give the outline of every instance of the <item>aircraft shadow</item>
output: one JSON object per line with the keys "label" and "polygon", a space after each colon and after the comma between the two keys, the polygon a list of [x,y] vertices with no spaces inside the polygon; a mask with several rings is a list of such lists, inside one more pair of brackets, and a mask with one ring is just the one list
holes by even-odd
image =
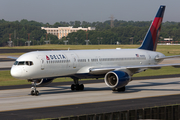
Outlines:
{"label": "aircraft shadow", "polygon": [[[169,82],[165,83],[155,82],[140,82],[145,84],[141,85],[132,85],[126,86],[126,91],[124,92],[120,92],[112,91],[112,93],[117,94],[123,94],[132,93],[139,92],[144,90],[149,91],[180,91],[180,89],[160,89],[155,88],[149,89],[150,88],[145,89],[144,87],[155,86],[161,86],[161,88],[163,88],[163,85],[173,85],[173,84],[175,85],[180,84],[180,81],[175,81],[177,82]],[[107,87],[100,88],[86,87],[86,84],[85,87],[83,91],[71,91],[70,86],[69,87],[63,86],[47,86],[52,88],[54,89],[40,90],[40,94],[39,95],[53,94],[66,93],[78,92],[93,91],[108,91],[112,90],[111,88]],[[141,88],[142,87],[144,88]]]}

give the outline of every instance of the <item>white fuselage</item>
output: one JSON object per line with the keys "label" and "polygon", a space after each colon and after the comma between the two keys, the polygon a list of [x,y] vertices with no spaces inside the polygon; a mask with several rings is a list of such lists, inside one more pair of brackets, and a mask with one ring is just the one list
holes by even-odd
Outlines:
{"label": "white fuselage", "polygon": [[11,75],[16,78],[23,79],[33,79],[50,78],[70,76],[70,77],[76,74],[85,74],[85,75],[89,73],[89,69],[92,68],[98,67],[121,66],[127,66],[148,65],[155,65],[162,61],[158,61],[154,59],[157,57],[165,57],[162,53],[151,51],[139,49],[107,49],[103,50],[78,50],[56,51],[40,51],[30,52],[22,55],[18,58],[13,66],[12,65],[11,71]]}

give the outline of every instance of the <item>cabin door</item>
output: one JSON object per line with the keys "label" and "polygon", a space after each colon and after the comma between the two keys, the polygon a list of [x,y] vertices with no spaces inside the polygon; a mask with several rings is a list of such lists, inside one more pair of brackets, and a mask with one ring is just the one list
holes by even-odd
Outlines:
{"label": "cabin door", "polygon": [[73,66],[73,68],[76,68],[77,66],[77,56],[75,54],[71,54]]}
{"label": "cabin door", "polygon": [[43,57],[42,56],[38,56],[38,57],[40,61],[41,70],[44,70],[45,68],[45,61]]}

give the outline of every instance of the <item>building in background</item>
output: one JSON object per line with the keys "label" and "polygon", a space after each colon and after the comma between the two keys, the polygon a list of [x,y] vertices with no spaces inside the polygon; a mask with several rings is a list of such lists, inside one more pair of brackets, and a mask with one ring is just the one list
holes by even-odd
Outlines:
{"label": "building in background", "polygon": [[40,28],[46,30],[48,34],[52,34],[57,36],[59,40],[60,39],[63,37],[69,36],[68,35],[69,33],[76,32],[79,30],[83,30],[86,31],[91,30],[95,30],[95,27],[81,28],[83,27],[74,28],[71,26],[67,27],[60,27],[56,28],[42,27]]}
{"label": "building in background", "polygon": [[164,42],[167,44],[173,44],[173,38],[169,38],[171,37],[167,38],[164,38]]}

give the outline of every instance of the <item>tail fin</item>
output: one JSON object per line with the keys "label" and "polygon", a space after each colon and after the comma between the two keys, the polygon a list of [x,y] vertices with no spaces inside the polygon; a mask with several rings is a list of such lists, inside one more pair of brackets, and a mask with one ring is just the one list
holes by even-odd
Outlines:
{"label": "tail fin", "polygon": [[147,50],[156,51],[157,44],[161,28],[161,24],[162,22],[165,9],[165,6],[160,6],[160,7],[150,27],[147,33],[146,34],[146,35],[142,44],[140,48],[138,49],[143,49]]}

